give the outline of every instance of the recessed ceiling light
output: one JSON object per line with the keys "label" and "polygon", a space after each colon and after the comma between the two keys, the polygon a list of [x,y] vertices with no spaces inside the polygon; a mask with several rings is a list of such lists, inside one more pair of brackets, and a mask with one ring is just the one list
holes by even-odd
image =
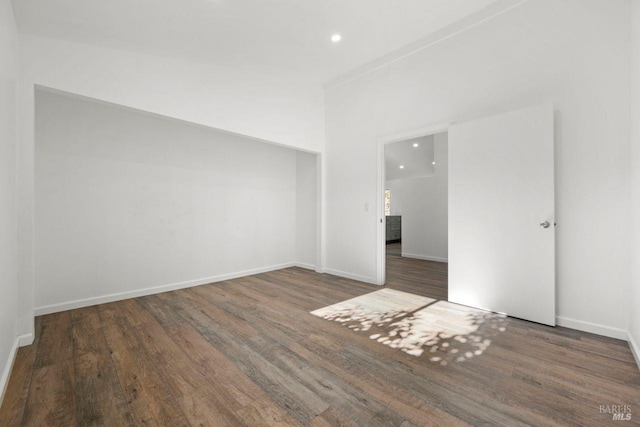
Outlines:
{"label": "recessed ceiling light", "polygon": [[432,165],[435,165],[437,163],[434,161],[433,160]]}
{"label": "recessed ceiling light", "polygon": [[413,146],[414,147],[419,147],[419,144],[418,143],[414,143]]}
{"label": "recessed ceiling light", "polygon": [[341,35],[339,34],[335,34],[331,36],[331,41],[335,43],[340,41],[341,39]]}
{"label": "recessed ceiling light", "polygon": [[404,169],[404,165],[400,165],[399,167],[400,169]]}

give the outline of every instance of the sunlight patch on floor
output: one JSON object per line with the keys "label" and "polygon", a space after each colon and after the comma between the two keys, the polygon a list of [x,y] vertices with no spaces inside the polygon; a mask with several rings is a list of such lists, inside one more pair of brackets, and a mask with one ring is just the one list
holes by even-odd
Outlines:
{"label": "sunlight patch on floor", "polygon": [[506,330],[506,316],[491,312],[390,289],[384,289],[310,312],[314,315],[329,320],[339,322],[355,332],[367,332],[370,339],[414,356],[428,355],[431,362],[447,365],[452,362],[461,362],[482,355],[491,344],[492,337]]}

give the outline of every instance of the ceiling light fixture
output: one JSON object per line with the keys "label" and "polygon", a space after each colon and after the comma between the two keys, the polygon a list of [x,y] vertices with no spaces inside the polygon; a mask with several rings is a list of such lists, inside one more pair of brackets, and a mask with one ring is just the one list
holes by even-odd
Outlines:
{"label": "ceiling light fixture", "polygon": [[340,41],[341,39],[341,35],[339,34],[335,34],[331,36],[331,41],[335,43]]}
{"label": "ceiling light fixture", "polygon": [[400,165],[399,167],[400,169],[404,169],[404,165]]}
{"label": "ceiling light fixture", "polygon": [[433,160],[432,165],[435,165],[437,163],[434,161]]}
{"label": "ceiling light fixture", "polygon": [[414,143],[413,146],[414,147],[419,147],[419,144],[418,143]]}

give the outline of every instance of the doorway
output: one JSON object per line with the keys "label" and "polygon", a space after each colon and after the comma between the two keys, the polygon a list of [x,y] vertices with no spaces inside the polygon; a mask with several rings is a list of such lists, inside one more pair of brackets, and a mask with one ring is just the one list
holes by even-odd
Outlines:
{"label": "doorway", "polygon": [[[390,144],[425,135],[447,132],[448,201],[447,301],[496,312],[548,325],[555,325],[555,249],[554,190],[554,109],[552,104],[543,104],[483,117],[380,140],[378,154],[378,199],[381,217],[378,229],[378,281],[380,285],[388,284],[385,240],[383,195],[386,184],[387,170],[394,167],[385,165],[385,152]],[[407,232],[403,232],[402,260],[407,256]],[[390,196],[393,205],[393,191]]]}
{"label": "doorway", "polygon": [[385,205],[384,220],[385,284],[396,288],[443,300],[448,298],[447,268],[448,248],[448,221],[447,214],[448,168],[447,143],[448,135],[446,130],[439,132],[410,137],[384,144],[384,185]]}

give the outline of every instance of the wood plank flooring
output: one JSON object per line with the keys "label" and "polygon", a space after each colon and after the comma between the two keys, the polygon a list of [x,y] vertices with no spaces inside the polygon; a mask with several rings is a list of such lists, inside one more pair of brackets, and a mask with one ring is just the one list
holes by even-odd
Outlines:
{"label": "wood plank flooring", "polygon": [[442,300],[448,300],[447,271],[447,263],[428,261],[401,257],[401,243],[392,243],[386,245],[386,278],[387,286],[396,289],[427,296]]}
{"label": "wood plank flooring", "polygon": [[[560,328],[552,328],[515,319],[506,319],[504,332],[492,336],[492,342],[482,355],[444,366],[431,361],[429,355],[414,357],[333,322],[310,315],[310,311],[381,288],[297,268],[292,268],[188,289],[37,317],[35,344],[20,349],[0,413],[0,426],[225,426],[300,425],[315,426],[532,425],[638,425],[640,421],[640,373],[625,342]],[[389,260],[388,287],[436,298],[446,298],[446,264],[398,258]],[[600,405],[630,405],[633,420],[613,422],[611,414],[600,414]]]}

